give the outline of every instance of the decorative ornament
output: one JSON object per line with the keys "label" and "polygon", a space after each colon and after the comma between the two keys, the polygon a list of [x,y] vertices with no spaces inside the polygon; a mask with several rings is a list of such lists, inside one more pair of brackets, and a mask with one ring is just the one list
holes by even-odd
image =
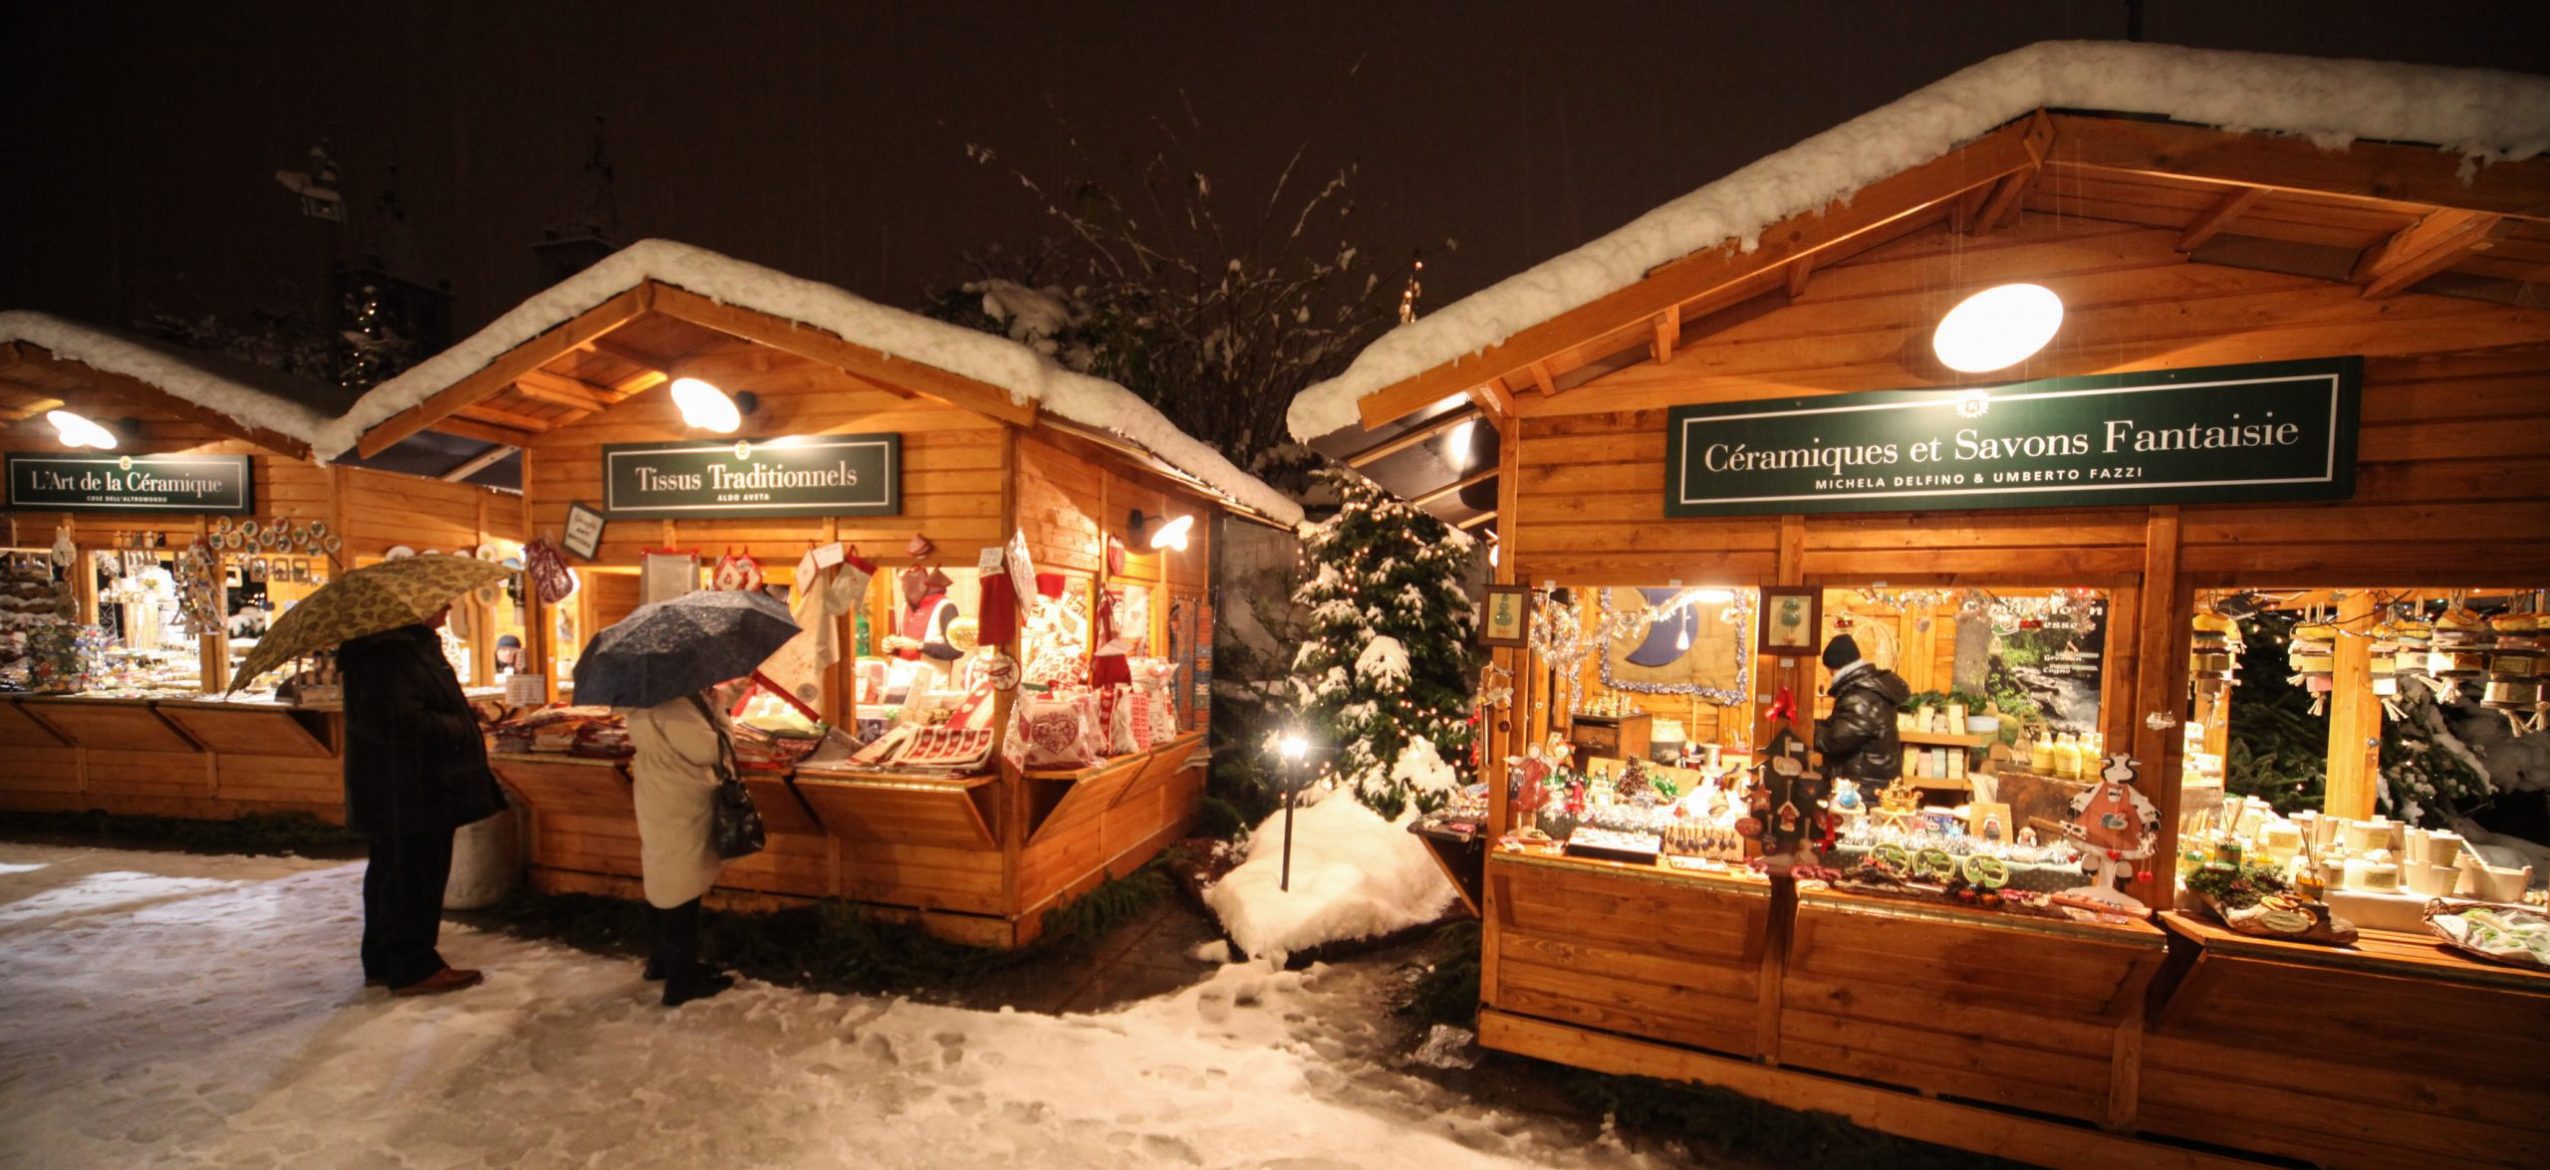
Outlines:
{"label": "decorative ornament", "polygon": [[2065,833],[2081,845],[2083,868],[2090,878],[2086,885],[2065,892],[2069,896],[2107,903],[2132,912],[2148,912],[2147,906],[2118,889],[2119,881],[2140,869],[2134,864],[2149,858],[2156,848],[2159,814],[2150,800],[2132,786],[2139,773],[2139,764],[2124,754],[2109,755],[2100,782],[2075,797],[2070,805],[2072,818],[2063,825]]}
{"label": "decorative ornament", "polygon": [[1004,693],[1014,691],[1020,683],[1021,671],[1018,661],[995,649],[986,660],[986,675],[996,690]]}
{"label": "decorative ornament", "polygon": [[544,538],[532,540],[524,549],[524,568],[532,583],[536,594],[543,604],[554,605],[564,600],[572,591],[573,585],[563,555]]}

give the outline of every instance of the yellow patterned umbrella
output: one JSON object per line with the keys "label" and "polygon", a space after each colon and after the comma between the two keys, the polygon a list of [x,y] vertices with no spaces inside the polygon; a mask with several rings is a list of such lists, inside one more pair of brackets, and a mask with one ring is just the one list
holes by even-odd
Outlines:
{"label": "yellow patterned umbrella", "polygon": [[246,659],[235,669],[229,689],[301,656],[327,650],[352,639],[426,621],[463,594],[514,573],[500,563],[459,556],[428,554],[392,560],[347,572],[311,594],[273,622]]}

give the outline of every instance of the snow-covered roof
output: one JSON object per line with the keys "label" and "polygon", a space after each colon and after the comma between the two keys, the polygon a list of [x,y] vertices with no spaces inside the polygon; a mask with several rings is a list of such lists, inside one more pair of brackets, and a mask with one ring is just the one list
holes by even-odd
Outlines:
{"label": "snow-covered roof", "polygon": [[727,304],[825,330],[856,344],[987,384],[1063,419],[1116,434],[1250,509],[1288,526],[1301,522],[1299,505],[1233,465],[1217,451],[1176,428],[1160,412],[1121,385],[1067,370],[1018,342],[870,302],[844,290],[671,240],[646,240],[631,245],[515,307],[476,333],[367,392],[345,415],[324,424],[312,444],[323,458],[354,448],[363,433],[493,363],[512,349],[651,279]]}
{"label": "snow-covered roof", "polygon": [[1360,399],[1636,283],[1657,266],[1734,239],[1748,253],[1765,227],[1844,199],[1873,182],[1921,165],[2040,107],[2154,115],[2229,130],[2302,136],[2331,151],[2358,139],[2437,144],[2477,164],[2530,158],[2550,149],[2550,78],[2504,72],[2103,42],[2043,42],[1991,58],[1686,194],[1573,251],[1557,256],[1375,340],[1341,375],[1306,389],[1289,408],[1288,428],[1304,442],[1356,424]]}
{"label": "snow-covered roof", "polygon": [[307,443],[322,430],[330,414],[325,408],[343,404],[340,390],[334,386],[308,381],[236,359],[31,311],[0,311],[0,343],[22,342],[45,349],[57,358],[135,380],[171,396],[239,422]]}

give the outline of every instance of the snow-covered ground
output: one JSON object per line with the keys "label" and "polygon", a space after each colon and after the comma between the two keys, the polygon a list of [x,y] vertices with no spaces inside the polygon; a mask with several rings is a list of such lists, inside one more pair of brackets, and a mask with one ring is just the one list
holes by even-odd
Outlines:
{"label": "snow-covered ground", "polygon": [[1022,1166],[1045,1167],[1640,1167],[1649,1161],[1612,1143],[1488,1110],[1395,1068],[1374,1039],[1373,978],[1233,965],[1186,991],[1101,1015],[1044,1016],[805,993],[758,984],[668,1013],[630,964],[447,924],[446,957],[490,972],[487,985],[452,996],[401,1001],[361,987],[355,965],[359,864],[0,845],[0,1164],[29,1167],[653,1167]]}

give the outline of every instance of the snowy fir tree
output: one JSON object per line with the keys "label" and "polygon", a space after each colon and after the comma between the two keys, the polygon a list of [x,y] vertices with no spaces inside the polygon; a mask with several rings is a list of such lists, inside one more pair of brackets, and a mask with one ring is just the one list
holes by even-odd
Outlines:
{"label": "snowy fir tree", "polygon": [[1474,671],[1475,613],[1466,582],[1477,552],[1475,543],[1423,510],[1390,496],[1356,473],[1333,469],[1319,473],[1343,501],[1335,517],[1305,530],[1306,577],[1294,600],[1308,610],[1308,635],[1294,659],[1294,686],[1305,733],[1327,749],[1325,775],[1386,817],[1397,817],[1411,803],[1430,811],[1461,783],[1459,771],[1474,737],[1469,690]]}

